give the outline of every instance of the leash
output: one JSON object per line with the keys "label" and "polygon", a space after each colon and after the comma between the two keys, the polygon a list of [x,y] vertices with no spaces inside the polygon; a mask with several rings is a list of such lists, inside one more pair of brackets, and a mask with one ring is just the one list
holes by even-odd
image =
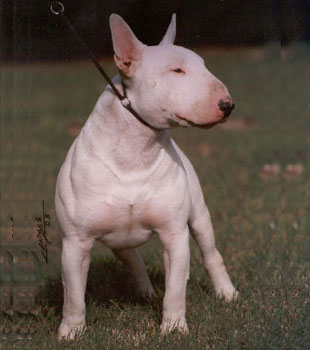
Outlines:
{"label": "leash", "polygon": [[50,1],[50,8],[51,12],[55,15],[60,16],[67,27],[75,37],[79,44],[87,54],[94,64],[98,70],[110,86],[115,94],[121,102],[122,106],[128,110],[133,116],[143,124],[148,127],[152,129],[156,129],[143,119],[139,115],[133,108],[127,96],[126,87],[123,81],[121,79],[124,95],[121,94],[105,71],[95,55],[85,43],[75,29],[75,28],[64,12],[65,8],[62,2],[58,1]]}

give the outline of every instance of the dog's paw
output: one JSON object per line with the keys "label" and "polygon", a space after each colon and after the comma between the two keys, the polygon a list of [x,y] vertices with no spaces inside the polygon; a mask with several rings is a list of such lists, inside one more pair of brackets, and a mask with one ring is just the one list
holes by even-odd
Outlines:
{"label": "dog's paw", "polygon": [[220,291],[216,293],[218,298],[225,298],[223,299],[227,302],[230,302],[236,300],[238,298],[239,294],[239,292],[235,289],[230,289],[226,290],[220,290]]}
{"label": "dog's paw", "polygon": [[150,283],[146,284],[142,284],[137,286],[137,291],[139,295],[145,298],[152,298],[157,296],[155,291],[153,287]]}
{"label": "dog's paw", "polygon": [[66,324],[62,322],[58,330],[58,340],[71,340],[79,338],[84,333],[86,329],[86,325],[84,324],[73,326],[71,327]]}
{"label": "dog's paw", "polygon": [[161,325],[160,327],[161,331],[161,335],[165,335],[168,334],[173,331],[176,330],[185,335],[189,334],[189,330],[185,319],[181,319],[183,320],[178,320],[174,322],[168,322],[163,320]]}

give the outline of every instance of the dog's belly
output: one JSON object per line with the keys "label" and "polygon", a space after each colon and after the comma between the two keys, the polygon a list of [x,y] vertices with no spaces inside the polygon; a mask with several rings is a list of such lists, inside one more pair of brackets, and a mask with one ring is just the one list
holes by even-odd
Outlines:
{"label": "dog's belly", "polygon": [[112,249],[117,249],[130,248],[137,247],[147,242],[152,234],[153,231],[141,228],[137,228],[127,232],[125,231],[116,231],[99,235],[96,239],[103,243],[108,247]]}

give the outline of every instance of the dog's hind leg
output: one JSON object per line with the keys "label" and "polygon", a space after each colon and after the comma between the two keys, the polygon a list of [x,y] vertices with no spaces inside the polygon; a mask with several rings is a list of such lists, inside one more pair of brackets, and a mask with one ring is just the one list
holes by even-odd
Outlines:
{"label": "dog's hind leg", "polygon": [[186,171],[192,199],[192,207],[189,219],[189,226],[191,234],[198,244],[202,254],[203,263],[209,274],[215,289],[217,296],[223,296],[228,301],[238,296],[238,293],[234,287],[227,272],[221,255],[216,248],[215,243],[213,228],[209,212],[204,200],[203,193],[196,173],[191,163],[176,144],[174,143],[176,149],[183,162]]}
{"label": "dog's hind leg", "polygon": [[137,248],[130,248],[126,249],[114,249],[112,250],[116,257],[118,257],[128,268],[134,279],[136,283],[138,292],[143,296],[147,297],[151,297],[156,295],[156,294],[148,276],[145,265],[141,256]]}
{"label": "dog's hind leg", "polygon": [[202,254],[203,263],[208,272],[214,286],[217,295],[222,296],[228,301],[229,301],[237,297],[238,293],[235,289],[226,270],[222,257],[215,245],[213,228],[209,212],[205,204],[200,204],[197,208],[197,202],[189,221],[190,232],[198,244]]}

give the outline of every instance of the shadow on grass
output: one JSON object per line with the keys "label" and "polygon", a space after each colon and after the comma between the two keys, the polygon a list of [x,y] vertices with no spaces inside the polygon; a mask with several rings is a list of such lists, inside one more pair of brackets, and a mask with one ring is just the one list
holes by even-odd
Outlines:
{"label": "shadow on grass", "polygon": [[[160,269],[155,267],[148,269],[148,273],[157,295],[158,296],[150,299],[142,297],[137,293],[134,282],[125,266],[114,258],[101,259],[96,258],[91,262],[88,276],[85,300],[88,305],[90,301],[96,304],[108,308],[117,305],[121,308],[126,305],[150,305],[157,314],[161,314],[162,301],[164,290],[164,273]],[[56,316],[62,314],[63,294],[63,287],[60,275],[58,277],[50,280],[41,291],[39,295],[40,304],[44,305],[48,308],[54,308]]]}

